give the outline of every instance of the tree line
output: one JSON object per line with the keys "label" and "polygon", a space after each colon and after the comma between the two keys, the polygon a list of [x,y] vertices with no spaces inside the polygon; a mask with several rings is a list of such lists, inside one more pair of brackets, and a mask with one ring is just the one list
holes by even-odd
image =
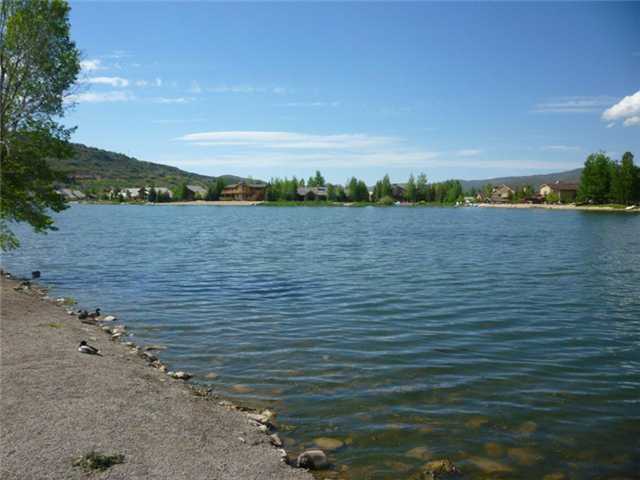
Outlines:
{"label": "tree line", "polygon": [[578,201],[597,204],[614,203],[625,205],[640,202],[640,168],[634,165],[634,155],[627,151],[619,162],[613,160],[602,151],[588,156],[585,162],[577,195]]}

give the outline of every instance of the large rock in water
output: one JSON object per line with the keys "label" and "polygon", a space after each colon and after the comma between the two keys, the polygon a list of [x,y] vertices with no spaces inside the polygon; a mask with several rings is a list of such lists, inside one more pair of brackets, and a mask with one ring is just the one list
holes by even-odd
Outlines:
{"label": "large rock in water", "polygon": [[305,468],[313,470],[323,469],[328,467],[328,460],[326,455],[323,451],[318,449],[312,450],[307,450],[300,454],[297,459],[297,466],[301,468]]}

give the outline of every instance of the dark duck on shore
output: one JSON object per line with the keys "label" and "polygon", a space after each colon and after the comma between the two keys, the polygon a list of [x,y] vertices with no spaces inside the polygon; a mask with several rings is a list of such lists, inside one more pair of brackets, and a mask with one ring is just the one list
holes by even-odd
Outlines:
{"label": "dark duck on shore", "polygon": [[79,352],[82,353],[94,355],[102,356],[99,350],[92,346],[88,344],[86,344],[88,343],[84,340],[80,342],[78,349]]}

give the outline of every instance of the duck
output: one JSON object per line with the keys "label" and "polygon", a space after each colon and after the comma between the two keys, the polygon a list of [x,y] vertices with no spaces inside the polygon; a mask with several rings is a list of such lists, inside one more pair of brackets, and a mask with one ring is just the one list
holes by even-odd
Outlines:
{"label": "duck", "polygon": [[80,342],[78,349],[79,353],[83,353],[95,355],[102,356],[99,350],[92,346],[88,344],[86,344],[88,343],[84,340]]}
{"label": "duck", "polygon": [[31,276],[32,274],[32,279],[37,279],[41,277],[41,272],[36,270],[37,271],[32,271]]}

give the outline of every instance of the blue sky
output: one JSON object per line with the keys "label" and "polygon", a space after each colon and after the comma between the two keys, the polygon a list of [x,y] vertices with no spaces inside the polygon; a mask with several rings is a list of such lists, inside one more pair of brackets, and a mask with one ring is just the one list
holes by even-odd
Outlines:
{"label": "blue sky", "polygon": [[72,2],[72,34],[84,56],[80,83],[68,99],[75,103],[65,120],[78,127],[74,141],[205,174],[235,174],[264,179],[275,176],[307,177],[319,168],[328,180],[341,183],[353,175],[371,182],[388,172],[393,181],[404,181],[410,173],[425,172],[431,180],[486,178],[495,176],[559,171],[580,166],[590,151],[605,150],[617,159],[626,150],[640,153],[640,3],[278,3],[106,3]]}

